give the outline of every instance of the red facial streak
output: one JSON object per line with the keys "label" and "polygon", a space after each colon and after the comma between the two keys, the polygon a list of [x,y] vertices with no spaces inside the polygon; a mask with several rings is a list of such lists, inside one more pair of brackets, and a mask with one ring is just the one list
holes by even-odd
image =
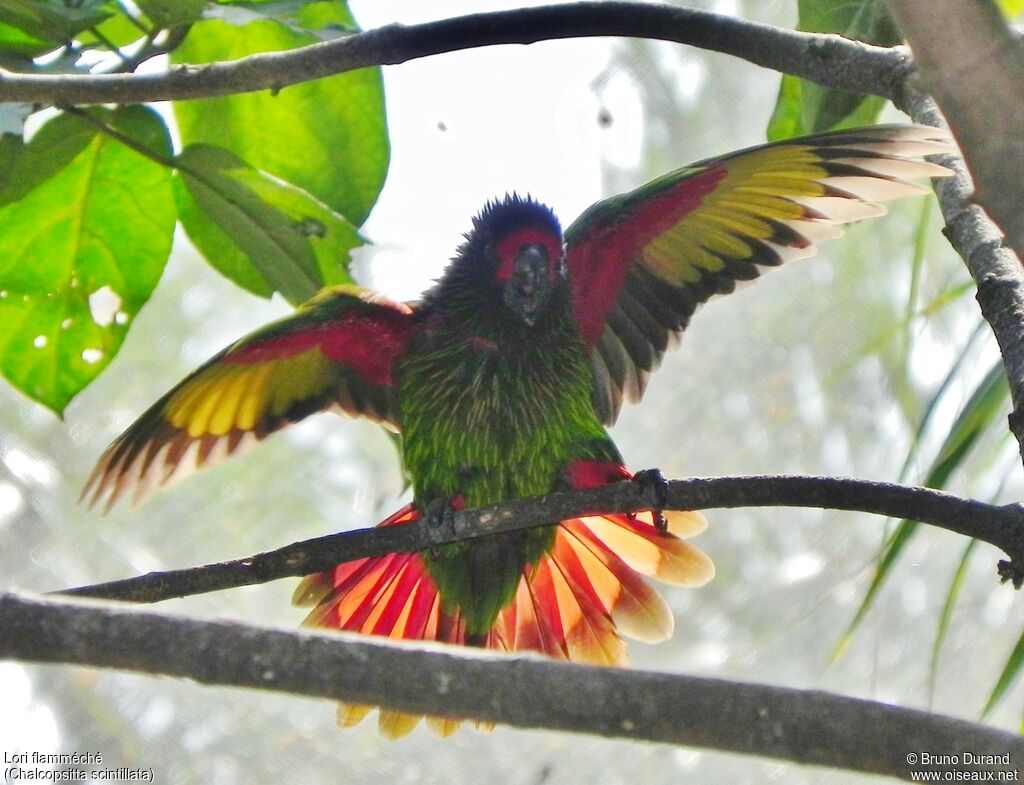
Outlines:
{"label": "red facial streak", "polygon": [[568,466],[565,473],[571,488],[577,490],[599,487],[632,478],[633,474],[622,465],[614,461],[605,461],[586,459],[577,459]]}
{"label": "red facial streak", "polygon": [[648,243],[669,229],[698,207],[707,195],[715,190],[727,173],[726,165],[717,164],[696,175],[684,179],[634,208],[629,221],[604,226],[598,225],[586,233],[586,241],[569,249],[568,260],[574,314],[582,337],[590,344],[596,342],[603,332],[607,316],[617,299],[630,266]]}
{"label": "red facial streak", "polygon": [[415,326],[404,306],[397,306],[377,307],[371,311],[348,313],[333,321],[317,325],[294,333],[277,336],[242,347],[228,355],[224,361],[229,363],[250,364],[285,359],[317,347],[329,360],[348,366],[373,384],[391,387],[394,383],[394,360],[405,351]]}
{"label": "red facial streak", "polygon": [[549,282],[554,286],[558,281],[557,266],[553,263],[561,258],[563,253],[561,243],[561,238],[544,229],[536,227],[528,227],[512,233],[498,244],[496,250],[500,261],[500,265],[497,276],[499,281],[505,283],[512,275],[514,262],[519,251],[525,245],[536,244],[542,246],[547,253],[549,262],[548,269]]}

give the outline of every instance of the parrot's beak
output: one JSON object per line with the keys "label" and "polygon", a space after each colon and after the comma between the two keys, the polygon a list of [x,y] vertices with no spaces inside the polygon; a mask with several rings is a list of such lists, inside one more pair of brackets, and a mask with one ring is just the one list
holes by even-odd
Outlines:
{"label": "parrot's beak", "polygon": [[505,302],[527,325],[534,326],[553,289],[549,272],[549,261],[547,253],[543,246],[538,244],[528,244],[521,248],[515,258],[512,273],[505,285]]}

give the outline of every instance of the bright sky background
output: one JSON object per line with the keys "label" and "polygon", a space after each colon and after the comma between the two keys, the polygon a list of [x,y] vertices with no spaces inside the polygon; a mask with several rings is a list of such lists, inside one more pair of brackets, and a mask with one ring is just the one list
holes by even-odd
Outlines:
{"label": "bright sky background", "polygon": [[[606,39],[582,39],[531,45],[524,57],[524,47],[495,47],[428,58],[384,69],[392,149],[391,170],[382,195],[364,230],[374,242],[372,270],[366,282],[383,288],[396,297],[415,297],[440,272],[484,202],[512,190],[529,193],[553,207],[565,225],[601,195],[602,148],[616,146],[616,158],[639,156],[640,105],[627,90],[615,110],[616,124],[603,130],[596,121],[600,107],[589,85],[608,60],[611,43]],[[519,5],[506,2],[470,2],[452,0],[420,5],[400,0],[354,0],[351,8],[362,26],[369,29],[398,20],[406,24]]]}

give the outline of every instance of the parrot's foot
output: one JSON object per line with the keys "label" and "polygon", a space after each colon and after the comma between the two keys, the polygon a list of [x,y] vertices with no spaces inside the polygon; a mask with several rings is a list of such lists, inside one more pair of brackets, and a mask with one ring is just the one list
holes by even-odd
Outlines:
{"label": "parrot's foot", "polygon": [[654,524],[657,530],[663,533],[668,530],[668,522],[663,512],[667,502],[668,483],[662,472],[658,469],[647,469],[635,473],[632,480],[640,485],[643,495],[653,497],[653,503],[651,509]]}
{"label": "parrot's foot", "polygon": [[453,516],[457,509],[448,498],[438,498],[426,503],[423,514],[427,534],[432,543],[430,547],[431,554],[436,560],[441,554],[440,547],[455,537],[454,521]]}

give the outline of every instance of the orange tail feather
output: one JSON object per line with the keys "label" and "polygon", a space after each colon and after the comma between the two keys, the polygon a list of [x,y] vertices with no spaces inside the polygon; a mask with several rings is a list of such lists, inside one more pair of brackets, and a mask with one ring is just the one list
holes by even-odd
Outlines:
{"label": "orange tail feather", "polygon": [[[533,651],[559,659],[603,665],[623,665],[626,660],[626,646],[619,634],[650,642],[663,640],[671,635],[674,621],[665,601],[645,580],[645,576],[679,585],[698,586],[709,581],[715,571],[708,557],[672,532],[686,536],[701,532],[706,525],[699,513],[669,513],[670,533],[658,532],[649,512],[632,516],[613,514],[572,519],[560,523],[552,550],[533,565],[525,567],[514,600],[500,612],[483,642],[485,648],[508,652]],[[466,627],[459,611],[446,611],[420,554],[392,554],[345,563],[327,572],[307,577],[298,586],[292,600],[298,605],[314,605],[306,624],[398,639],[466,644]],[[378,728],[389,738],[399,738],[411,732],[421,717],[381,708]],[[338,724],[345,728],[359,723],[373,708],[368,706],[342,703],[338,711]],[[461,726],[462,720],[430,717],[426,726],[437,735],[447,738]],[[379,525],[398,525],[416,520],[420,513],[410,504]],[[475,723],[480,731],[493,727],[487,723]]]}

